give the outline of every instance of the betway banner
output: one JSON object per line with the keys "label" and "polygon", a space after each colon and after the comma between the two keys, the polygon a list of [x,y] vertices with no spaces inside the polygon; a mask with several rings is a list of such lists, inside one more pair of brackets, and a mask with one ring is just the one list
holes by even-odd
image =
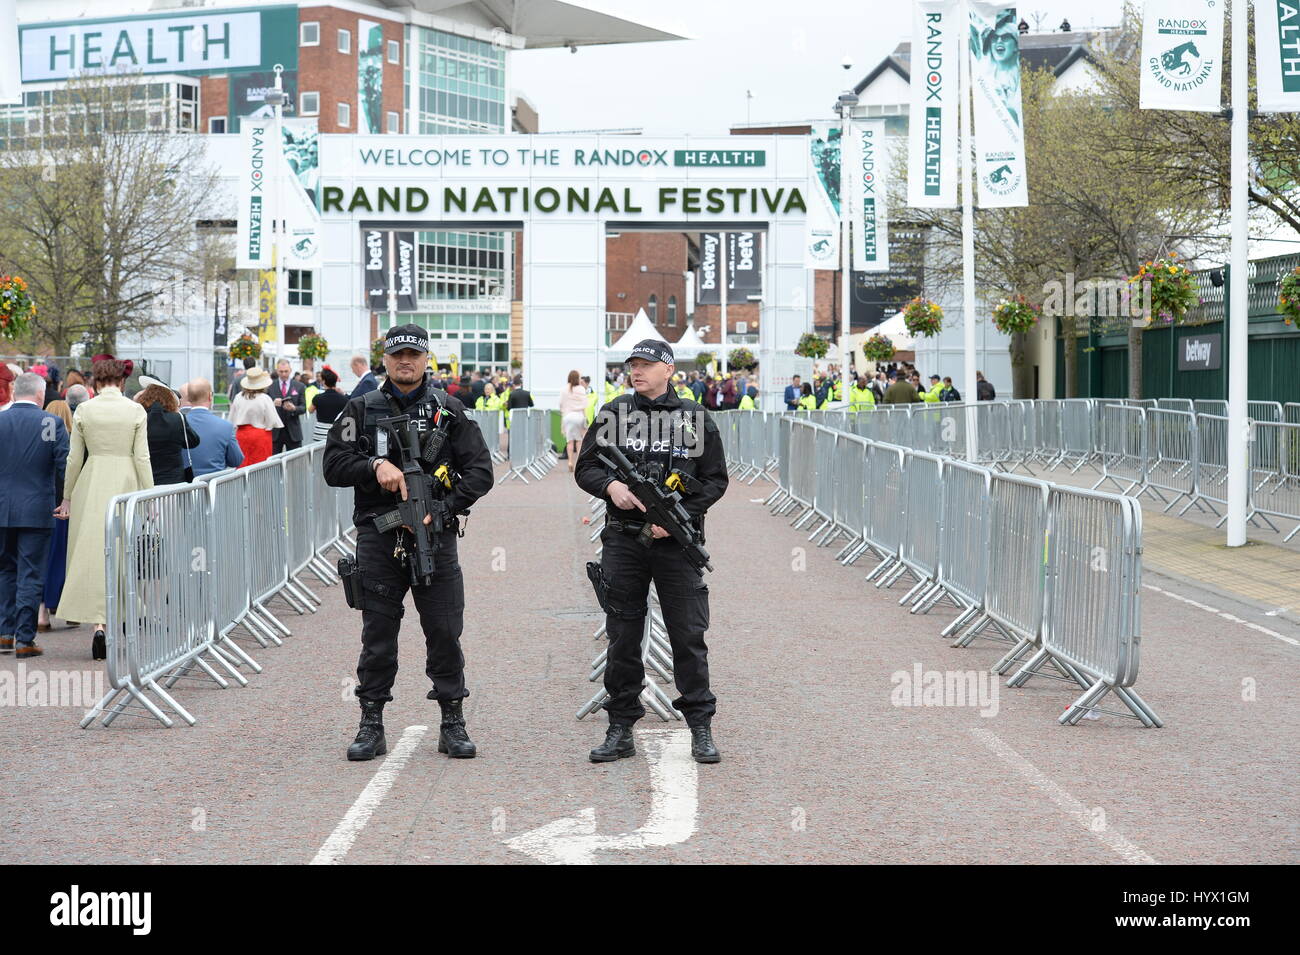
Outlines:
{"label": "betway banner", "polygon": [[1280,0],[1256,0],[1254,6],[1255,26],[1256,74],[1259,111],[1292,112],[1300,111],[1300,0],[1285,3]]}
{"label": "betway banner", "polygon": [[849,176],[850,224],[853,270],[867,272],[888,271],[887,191],[888,185],[888,158],[885,143],[885,124],[883,118],[856,123],[851,127],[845,167]]}
{"label": "betway banner", "polygon": [[236,269],[266,269],[272,266],[272,237],[274,213],[272,206],[274,188],[271,182],[279,152],[272,124],[268,121],[249,119],[242,122],[237,227]]}
{"label": "betway banner", "polygon": [[414,312],[418,309],[415,285],[416,259],[415,231],[398,231],[394,233],[396,310],[400,312]]}
{"label": "betway banner", "polygon": [[908,183],[908,206],[929,208],[956,207],[959,157],[957,148],[958,92],[958,43],[961,33],[957,0],[923,0],[915,4],[911,54]]}
{"label": "betway banner", "polygon": [[[1221,75],[1223,48],[1224,0],[1147,0],[1145,7],[1140,65],[1140,108],[1161,109],[1214,112],[1221,110]],[[1256,5],[1257,24],[1261,6],[1272,9],[1274,0],[1260,0]]]}
{"label": "betway banner", "polygon": [[969,8],[971,35],[971,63],[976,173],[978,184],[978,202],[982,209],[1028,205],[1020,79],[1019,37],[1015,7],[971,1]]}
{"label": "betway banner", "polygon": [[840,258],[839,242],[841,130],[838,126],[818,126],[813,128],[809,138],[811,165],[806,221],[805,250],[805,265],[809,268],[836,268]]}

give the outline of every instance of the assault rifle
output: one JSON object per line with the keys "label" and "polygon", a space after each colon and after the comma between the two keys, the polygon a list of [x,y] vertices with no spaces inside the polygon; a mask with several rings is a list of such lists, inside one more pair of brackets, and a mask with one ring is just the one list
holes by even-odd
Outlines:
{"label": "assault rifle", "polygon": [[651,524],[661,526],[683,549],[688,561],[697,569],[713,570],[709,555],[701,545],[699,533],[691,522],[691,517],[682,504],[681,494],[674,490],[668,490],[636,469],[618,447],[599,434],[596,438],[599,460],[614,471],[618,480],[624,483],[645,508],[646,527],[640,541],[647,546],[651,543],[650,528]]}

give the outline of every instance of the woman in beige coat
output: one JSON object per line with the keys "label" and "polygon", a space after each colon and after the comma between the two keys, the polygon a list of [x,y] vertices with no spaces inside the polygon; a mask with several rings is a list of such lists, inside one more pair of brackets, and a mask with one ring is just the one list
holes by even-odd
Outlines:
{"label": "woman in beige coat", "polygon": [[63,501],[54,516],[70,520],[67,580],[56,614],[59,618],[94,622],[93,659],[105,659],[106,579],[104,563],[105,523],[111,497],[154,487],[147,439],[147,415],[144,408],[122,395],[121,387],[128,374],[125,361],[104,358],[93,364],[97,396],[79,406],[73,420]]}

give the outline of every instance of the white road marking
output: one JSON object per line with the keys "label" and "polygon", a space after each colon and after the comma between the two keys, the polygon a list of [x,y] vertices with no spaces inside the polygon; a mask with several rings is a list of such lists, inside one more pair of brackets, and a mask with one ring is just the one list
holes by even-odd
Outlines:
{"label": "white road marking", "polygon": [[311,865],[332,865],[342,861],[376,809],[383,800],[407,762],[428,730],[428,726],[416,725],[405,728],[399,742],[388,754],[383,763],[336,828],[312,860]]}
{"label": "white road marking", "polygon": [[698,809],[698,768],[690,754],[691,738],[686,729],[656,729],[638,732],[637,737],[650,769],[652,800],[649,816],[644,824],[632,832],[613,836],[599,835],[595,809],[590,807],[507,840],[506,846],[548,864],[595,864],[595,852],[602,850],[630,850],[672,845],[687,841],[696,832]]}
{"label": "white road marking", "polygon": [[1300,646],[1300,640],[1295,639],[1281,634],[1252,622],[1183,596],[1174,593],[1154,585],[1143,583],[1144,587],[1176,600],[1213,614],[1231,622],[1238,623],[1248,628],[1270,636],[1294,646]]}
{"label": "white road marking", "polygon": [[970,729],[972,734],[1049,798],[1062,810],[1101,842],[1131,864],[1158,865],[1157,861],[1123,836],[1104,825],[1099,828],[1094,825],[1095,813],[1047,777],[993,732],[982,729]]}

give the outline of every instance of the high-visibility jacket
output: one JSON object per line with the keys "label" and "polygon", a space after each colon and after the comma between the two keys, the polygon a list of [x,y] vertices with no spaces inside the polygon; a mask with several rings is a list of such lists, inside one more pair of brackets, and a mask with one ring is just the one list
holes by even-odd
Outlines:
{"label": "high-visibility jacket", "polygon": [[624,393],[624,389],[617,386],[610,382],[606,382],[605,387],[605,391],[604,402],[607,403],[611,401],[620,394]]}
{"label": "high-visibility jacket", "polygon": [[834,400],[839,401],[843,400],[843,394],[842,379],[834,381],[833,390]]}
{"label": "high-visibility jacket", "polygon": [[585,415],[586,424],[590,426],[594,420],[596,412],[597,393],[594,388],[589,393],[586,400]]}
{"label": "high-visibility jacket", "polygon": [[501,410],[504,408],[504,398],[500,395],[487,396],[486,394],[479,396],[475,403],[476,410],[488,410],[486,411]]}
{"label": "high-visibility jacket", "polygon": [[942,389],[941,384],[936,384],[934,387],[920,392],[922,400],[927,403],[935,403],[939,402]]}
{"label": "high-visibility jacket", "polygon": [[798,402],[798,408],[802,410],[816,410],[817,407],[815,395],[803,395]]}
{"label": "high-visibility jacket", "polygon": [[678,384],[675,389],[677,396],[685,400],[695,400],[694,394],[689,387],[684,384]]}
{"label": "high-visibility jacket", "polygon": [[757,402],[747,394],[742,398],[739,404],[739,410],[755,410],[757,407]]}
{"label": "high-visibility jacket", "polygon": [[875,406],[875,398],[873,393],[870,388],[860,388],[855,385],[850,390],[850,410],[857,411],[867,407]]}

